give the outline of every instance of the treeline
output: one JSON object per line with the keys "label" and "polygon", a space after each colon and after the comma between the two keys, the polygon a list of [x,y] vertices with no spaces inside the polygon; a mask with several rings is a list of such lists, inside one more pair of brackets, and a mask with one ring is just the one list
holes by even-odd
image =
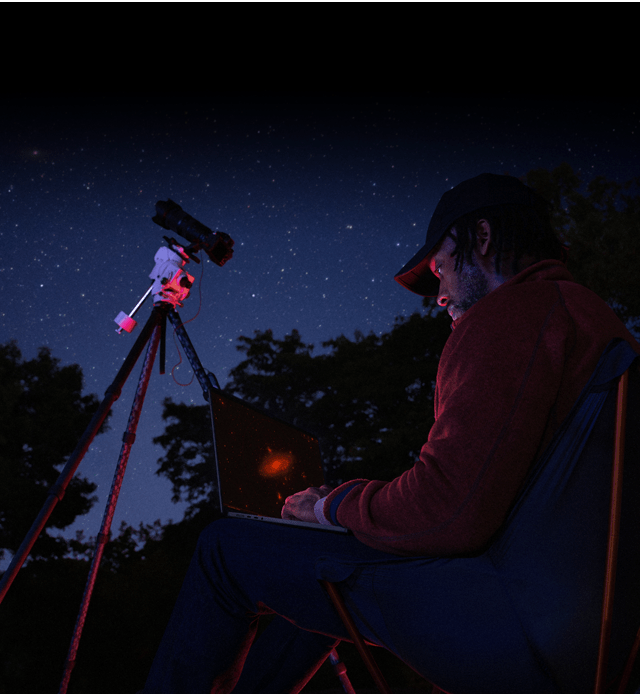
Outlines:
{"label": "treeline", "polygon": [[[353,339],[341,336],[324,343],[317,354],[295,329],[280,340],[268,329],[237,338],[241,358],[224,389],[318,435],[322,445],[327,483],[334,484],[356,477],[390,480],[412,466],[433,422],[433,391],[440,352],[450,332],[450,319],[431,302],[425,300],[422,312],[396,321],[390,331],[380,336],[356,332]],[[107,544],[69,689],[70,694],[134,693],[141,689],[201,529],[210,521],[212,482],[208,472],[211,442],[207,408],[168,401],[164,402],[165,433],[153,440],[164,449],[156,471],[171,481],[174,499],[186,500],[189,505],[184,520],[170,525],[126,526]],[[24,361],[15,342],[0,346],[0,553],[17,549],[42,505],[47,492],[99,403],[95,396],[82,396],[82,375],[78,366],[63,367],[43,348],[34,360]],[[59,683],[87,575],[93,544],[81,537],[69,541],[47,533],[36,543],[31,560],[22,570],[0,608],[0,694],[55,691]],[[553,204],[553,223],[570,250],[568,265],[576,280],[594,289],[633,328],[640,313],[640,295],[633,258],[640,257],[640,198],[637,179],[623,186],[596,176],[586,187],[567,164],[550,171],[536,169],[523,178]],[[91,508],[95,485],[78,476],[52,517],[49,529],[62,530]],[[378,649],[387,676],[398,685],[428,688],[399,661]],[[356,686],[371,687],[371,681],[350,646],[340,648]],[[326,665],[308,686],[308,690],[337,686],[337,679]]]}

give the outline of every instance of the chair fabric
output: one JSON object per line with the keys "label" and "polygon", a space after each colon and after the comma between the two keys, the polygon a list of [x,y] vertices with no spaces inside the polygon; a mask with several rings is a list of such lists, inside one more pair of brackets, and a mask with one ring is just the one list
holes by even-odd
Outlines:
{"label": "chair fabric", "polygon": [[[607,550],[618,379],[638,357],[625,341],[615,341],[606,350],[592,378],[566,422],[543,457],[536,464],[500,535],[487,554],[504,580],[508,592],[540,659],[566,691],[585,692],[593,687],[597,658]],[[640,446],[637,425],[628,427],[624,475],[617,575],[607,681],[620,674],[640,623],[640,503]],[[631,372],[627,421],[638,422],[640,409],[637,369]],[[558,610],[551,620],[554,604]]]}

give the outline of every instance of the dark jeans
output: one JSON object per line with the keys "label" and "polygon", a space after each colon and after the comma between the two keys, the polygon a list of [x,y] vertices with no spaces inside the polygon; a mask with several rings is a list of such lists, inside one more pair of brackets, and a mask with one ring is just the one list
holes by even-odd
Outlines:
{"label": "dark jeans", "polygon": [[[300,691],[339,640],[348,640],[348,635],[318,579],[340,582],[340,589],[364,638],[390,649],[422,675],[458,694],[471,693],[542,694],[556,691],[537,664],[492,566],[483,559],[404,558],[372,549],[348,535],[239,519],[216,520],[203,532],[144,690],[145,694],[208,694],[214,692],[277,694]],[[254,643],[259,615],[274,612],[277,616]]]}

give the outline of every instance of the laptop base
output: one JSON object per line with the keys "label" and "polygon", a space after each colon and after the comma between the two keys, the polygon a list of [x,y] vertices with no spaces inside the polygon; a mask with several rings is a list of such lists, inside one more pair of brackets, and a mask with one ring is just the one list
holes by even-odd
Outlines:
{"label": "laptop base", "polygon": [[312,529],[339,532],[345,534],[351,532],[346,528],[339,526],[331,526],[318,523],[287,519],[269,517],[232,511],[228,511],[225,515],[229,517],[241,518],[274,523],[285,525],[290,525]]}

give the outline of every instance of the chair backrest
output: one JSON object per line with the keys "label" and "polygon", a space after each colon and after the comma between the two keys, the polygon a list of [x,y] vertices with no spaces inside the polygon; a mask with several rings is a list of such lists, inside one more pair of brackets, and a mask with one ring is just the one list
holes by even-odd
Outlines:
{"label": "chair backrest", "polygon": [[571,414],[546,452],[534,467],[501,532],[487,553],[500,575],[538,658],[562,692],[579,694],[593,690],[598,652],[608,537],[617,386],[618,377],[631,366],[627,407],[627,429],[617,573],[607,676],[607,680],[621,672],[640,623],[640,425],[640,375],[637,368],[637,356],[628,343],[618,340],[610,345]]}
{"label": "chair backrest", "polygon": [[528,691],[553,691],[565,694],[593,693],[598,657],[608,543],[618,379],[629,368],[625,462],[624,466],[616,584],[606,682],[621,674],[640,624],[640,362],[629,343],[614,340],[606,350],[591,379],[550,446],[531,471],[500,532],[486,551],[478,556],[424,559],[430,568],[428,630],[422,633],[418,661],[425,674],[455,691],[507,691],[522,675],[522,662],[527,666]]}

